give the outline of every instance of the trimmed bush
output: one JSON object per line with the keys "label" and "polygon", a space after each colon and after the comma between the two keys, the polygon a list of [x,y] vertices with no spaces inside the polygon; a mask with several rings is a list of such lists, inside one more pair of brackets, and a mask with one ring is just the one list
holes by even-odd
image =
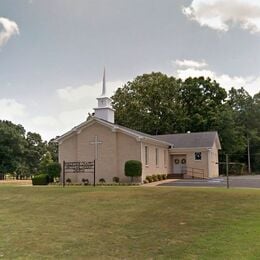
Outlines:
{"label": "trimmed bush", "polygon": [[150,183],[153,182],[152,176],[146,176],[146,180]]}
{"label": "trimmed bush", "polygon": [[32,184],[35,185],[48,185],[49,183],[49,176],[46,174],[41,174],[34,176],[32,179]]}
{"label": "trimmed bush", "polygon": [[99,183],[102,184],[104,184],[106,182],[104,178],[100,178],[102,179],[99,179]]}
{"label": "trimmed bush", "polygon": [[128,160],[130,161],[126,161],[125,166],[125,170],[124,168],[125,174],[125,176],[130,177],[131,177],[131,181],[133,182],[133,178],[136,177],[138,177],[142,175],[142,163],[140,161],[134,160]]}
{"label": "trimmed bush", "polygon": [[165,180],[167,179],[167,175],[166,174],[162,174],[162,179]]}
{"label": "trimmed bush", "polygon": [[69,178],[67,178],[66,181],[67,184],[71,184],[71,179]]}
{"label": "trimmed bush", "polygon": [[158,173],[157,178],[160,182],[162,179],[162,175],[160,174],[159,175]]}
{"label": "trimmed bush", "polygon": [[158,179],[157,175],[152,175],[152,179],[154,182],[158,181]]}
{"label": "trimmed bush", "polygon": [[83,177],[82,182],[84,185],[89,185],[89,180],[88,179],[84,179]]}
{"label": "trimmed bush", "polygon": [[113,177],[113,182],[118,183],[119,183],[119,177],[115,177],[117,176]]}

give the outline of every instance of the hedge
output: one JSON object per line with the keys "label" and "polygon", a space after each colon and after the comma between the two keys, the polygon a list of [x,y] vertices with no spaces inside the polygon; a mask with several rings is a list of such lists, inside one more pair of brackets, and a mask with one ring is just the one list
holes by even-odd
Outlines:
{"label": "hedge", "polygon": [[46,174],[39,174],[41,175],[37,175],[32,178],[32,184],[35,185],[48,185],[49,183],[49,176]]}

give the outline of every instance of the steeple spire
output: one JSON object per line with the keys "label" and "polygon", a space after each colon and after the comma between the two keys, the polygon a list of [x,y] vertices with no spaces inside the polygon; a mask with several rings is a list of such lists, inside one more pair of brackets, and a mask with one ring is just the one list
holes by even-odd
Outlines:
{"label": "steeple spire", "polygon": [[102,92],[101,96],[105,96],[106,94],[106,79],[105,75],[106,77],[105,72],[105,68],[104,66],[103,79],[103,85]]}
{"label": "steeple spire", "polygon": [[94,108],[95,113],[95,117],[98,118],[102,119],[111,123],[114,123],[114,110],[111,103],[113,101],[107,96],[106,89],[106,80],[105,69],[104,67],[103,80],[102,95],[97,98],[98,102],[98,107],[96,108]]}

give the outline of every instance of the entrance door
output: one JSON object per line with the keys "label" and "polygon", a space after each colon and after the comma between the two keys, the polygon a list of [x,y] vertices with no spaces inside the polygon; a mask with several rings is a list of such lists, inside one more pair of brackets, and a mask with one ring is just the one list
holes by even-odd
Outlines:
{"label": "entrance door", "polygon": [[174,156],[173,159],[173,173],[176,174],[185,174],[186,172],[186,156],[184,155],[182,156]]}

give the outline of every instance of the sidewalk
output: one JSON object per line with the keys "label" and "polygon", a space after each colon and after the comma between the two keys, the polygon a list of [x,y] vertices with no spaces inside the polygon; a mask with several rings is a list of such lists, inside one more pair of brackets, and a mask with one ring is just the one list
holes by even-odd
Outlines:
{"label": "sidewalk", "polygon": [[162,184],[166,184],[168,183],[177,181],[179,179],[168,179],[164,180],[155,182],[147,183],[148,184],[144,184],[141,186],[148,187],[153,187],[158,186]]}

